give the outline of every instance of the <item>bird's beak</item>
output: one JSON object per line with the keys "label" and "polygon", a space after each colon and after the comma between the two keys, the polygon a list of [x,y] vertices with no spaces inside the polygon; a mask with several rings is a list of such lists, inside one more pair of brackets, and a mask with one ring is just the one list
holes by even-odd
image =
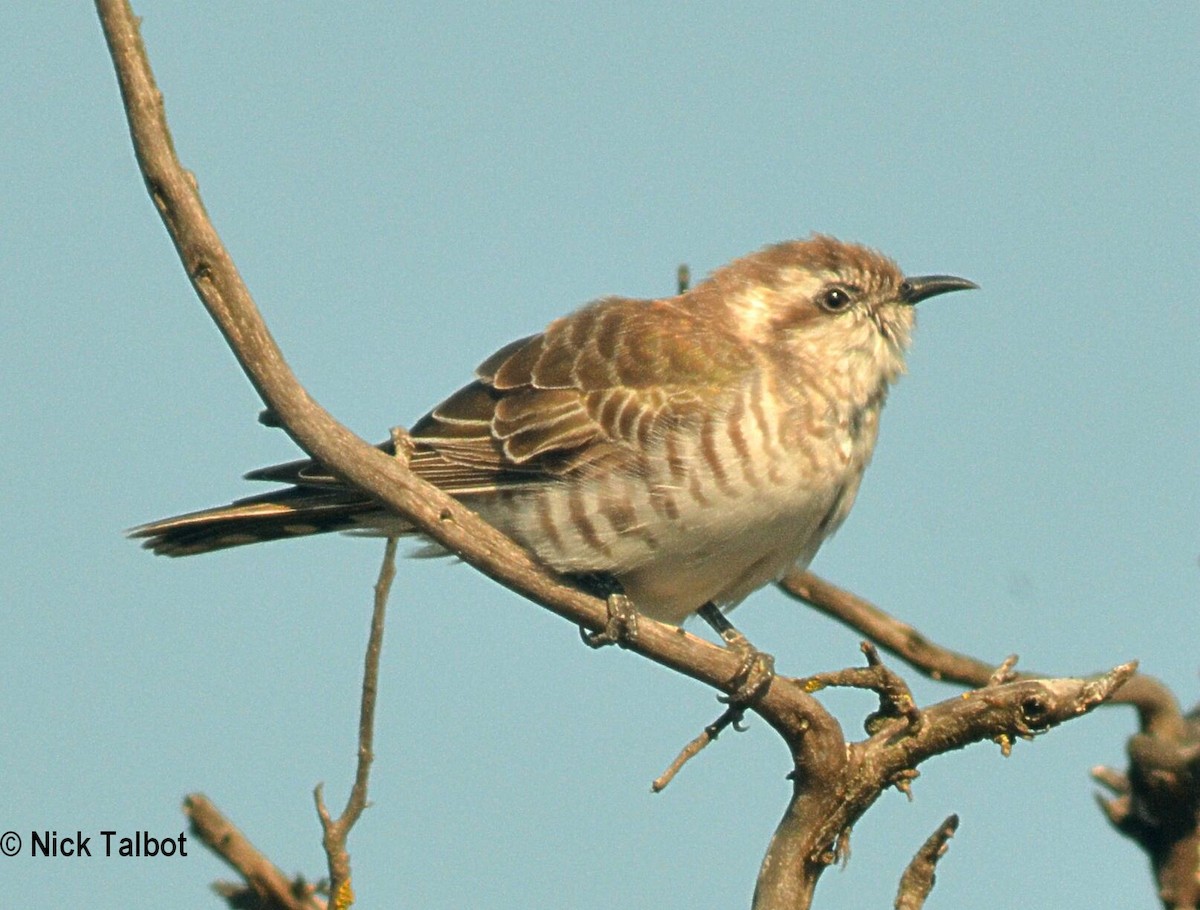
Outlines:
{"label": "bird's beak", "polygon": [[959,290],[978,289],[979,285],[969,280],[958,277],[946,275],[934,275],[907,278],[901,283],[899,296],[900,302],[912,305],[931,297]]}

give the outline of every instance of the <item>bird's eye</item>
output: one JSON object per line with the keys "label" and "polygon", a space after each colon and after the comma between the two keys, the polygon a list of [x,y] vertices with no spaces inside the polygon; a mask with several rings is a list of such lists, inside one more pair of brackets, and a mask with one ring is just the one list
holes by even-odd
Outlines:
{"label": "bird's eye", "polygon": [[828,312],[833,313],[841,312],[849,308],[853,301],[853,297],[847,289],[835,286],[824,290],[818,299],[822,308]]}

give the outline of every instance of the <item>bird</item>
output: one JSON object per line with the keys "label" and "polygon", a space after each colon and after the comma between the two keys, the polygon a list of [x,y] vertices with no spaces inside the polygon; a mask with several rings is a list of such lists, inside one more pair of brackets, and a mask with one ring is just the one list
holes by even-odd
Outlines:
{"label": "bird", "polygon": [[[906,277],[894,261],[869,247],[816,234],[763,248],[723,266],[677,295],[654,299],[603,297],[496,351],[477,368],[474,378],[411,426],[408,465],[416,474],[455,497],[559,574],[613,580],[639,614],[677,625],[703,609],[728,612],[760,587],[810,563],[820,546],[847,518],[876,445],[880,415],[891,386],[903,374],[919,301],[979,286],[952,274]],[[184,556],[272,540],[335,531],[381,536],[409,535],[418,530],[311,459],[250,471],[245,478],[288,485],[222,506],[146,523],[128,532],[157,554]]]}

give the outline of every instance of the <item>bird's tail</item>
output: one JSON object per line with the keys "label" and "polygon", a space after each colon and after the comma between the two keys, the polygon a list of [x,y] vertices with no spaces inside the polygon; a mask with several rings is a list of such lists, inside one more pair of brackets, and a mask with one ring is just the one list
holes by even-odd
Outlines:
{"label": "bird's tail", "polygon": [[[167,518],[131,529],[128,533],[131,538],[144,538],[143,546],[157,554],[178,557],[214,551],[258,542],[344,530],[370,530],[372,521],[363,519],[371,513],[381,513],[379,505],[349,490],[295,487],[238,501],[232,504]],[[389,533],[404,533],[404,528],[389,528]]]}

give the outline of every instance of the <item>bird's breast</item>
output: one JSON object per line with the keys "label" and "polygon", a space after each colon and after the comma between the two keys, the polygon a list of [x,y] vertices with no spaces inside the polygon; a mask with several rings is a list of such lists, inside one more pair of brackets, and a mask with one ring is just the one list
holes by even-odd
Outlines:
{"label": "bird's breast", "polygon": [[863,420],[811,418],[798,427],[786,427],[783,415],[746,396],[724,412],[709,414],[685,428],[666,433],[626,465],[559,480],[479,506],[481,512],[554,569],[570,573],[610,573],[620,581],[639,610],[655,618],[678,622],[708,601],[730,607],[798,562],[805,565],[848,509],[867,458],[861,450],[865,438]]}

